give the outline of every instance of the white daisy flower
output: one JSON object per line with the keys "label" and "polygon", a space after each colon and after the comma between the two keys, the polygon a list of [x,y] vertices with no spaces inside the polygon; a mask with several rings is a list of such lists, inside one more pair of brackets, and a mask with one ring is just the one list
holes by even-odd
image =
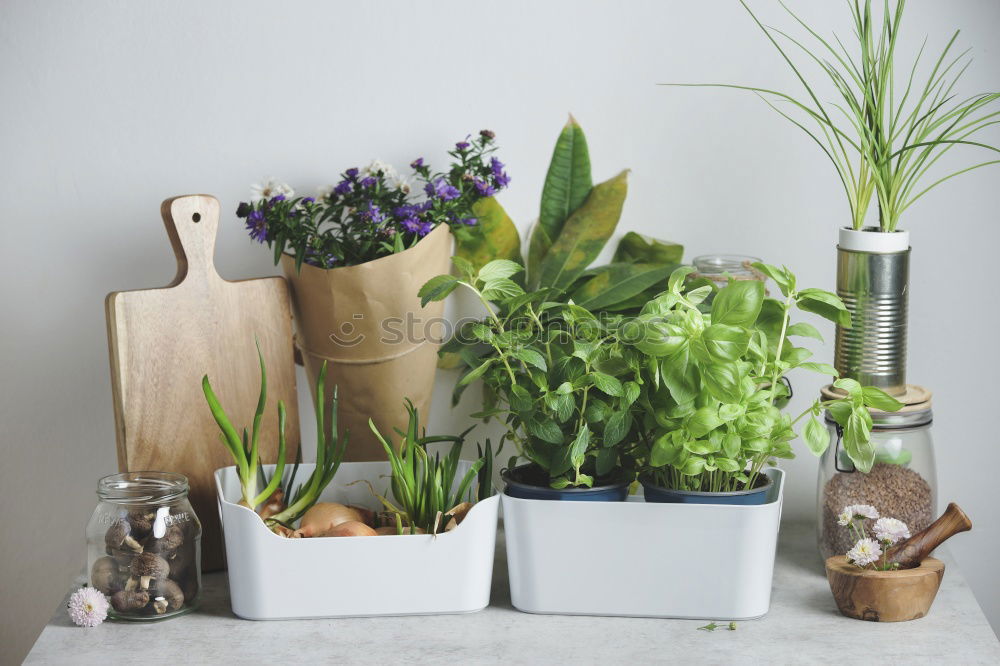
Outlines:
{"label": "white daisy flower", "polygon": [[333,191],[335,185],[324,185],[316,188],[316,199],[324,199],[328,197]]}
{"label": "white daisy flower", "polygon": [[364,170],[365,175],[370,176],[375,176],[380,173],[387,178],[396,178],[397,174],[395,170],[392,166],[377,159],[374,159]]}
{"label": "white daisy flower", "polygon": [[251,202],[256,203],[263,200],[268,200],[275,196],[283,195],[287,198],[294,196],[294,190],[287,184],[272,178],[267,178],[262,183],[258,183],[251,185]]}
{"label": "white daisy flower", "polygon": [[400,176],[396,178],[396,182],[397,188],[405,194],[410,194],[411,190],[411,185],[408,179],[404,177]]}
{"label": "white daisy flower", "polygon": [[837,522],[841,526],[849,526],[854,519],[854,515],[849,509],[849,507],[843,510],[838,516]]}
{"label": "white daisy flower", "polygon": [[879,514],[875,507],[868,505],[850,505],[843,509],[842,514],[849,513],[855,518],[875,520],[879,518]]}
{"label": "white daisy flower", "polygon": [[873,532],[879,541],[893,544],[899,541],[911,537],[910,532],[906,524],[898,519],[883,517],[877,520],[873,527]]}
{"label": "white daisy flower", "polygon": [[849,561],[861,567],[864,567],[878,560],[882,555],[882,551],[878,542],[870,538],[861,538],[855,545],[846,555]]}

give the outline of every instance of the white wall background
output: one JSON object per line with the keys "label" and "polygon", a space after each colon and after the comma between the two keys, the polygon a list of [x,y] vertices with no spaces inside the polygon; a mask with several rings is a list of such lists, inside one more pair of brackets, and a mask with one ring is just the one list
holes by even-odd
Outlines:
{"label": "white wall background", "polygon": [[[95,501],[95,480],[116,468],[102,298],[111,290],[164,285],[174,274],[174,260],[157,213],[160,200],[180,193],[209,192],[219,197],[225,211],[216,258],[222,276],[236,278],[274,273],[266,252],[251,244],[231,212],[257,178],[272,173],[308,190],[375,156],[402,166],[419,154],[442,164],[447,145],[485,126],[496,130],[514,182],[500,200],[523,227],[535,217],[542,181],[554,138],[571,110],[587,130],[596,180],[631,166],[630,196],[620,226],[685,243],[690,257],[707,252],[745,253],[790,265],[802,284],[833,287],[836,228],[848,221],[846,204],[825,158],[810,142],[748,93],[656,87],[663,81],[722,81],[793,88],[795,81],[735,0],[703,2],[234,2],[7,2],[0,7],[0,262],[3,315],[0,331],[2,450],[0,536],[0,662],[23,656],[84,562],[83,528]],[[952,548],[995,628],[1000,626],[996,473],[1000,466],[996,432],[997,313],[995,287],[1000,171],[981,170],[928,195],[904,220],[913,233],[910,377],[934,390],[941,500],[959,501],[977,524],[973,532],[956,538]],[[977,59],[959,92],[965,94],[1000,88],[1000,59],[995,47],[1000,5],[994,0],[944,2],[911,1],[906,20],[905,52],[929,32],[936,48],[954,27]],[[785,512],[788,519],[812,518],[817,462],[807,454],[792,463]],[[798,1],[793,3],[811,22],[850,34],[843,4]],[[464,412],[446,414],[452,377],[442,376],[432,426],[464,423]],[[766,20],[790,26],[771,0],[752,2]],[[820,379],[799,378],[799,397],[819,388]]]}

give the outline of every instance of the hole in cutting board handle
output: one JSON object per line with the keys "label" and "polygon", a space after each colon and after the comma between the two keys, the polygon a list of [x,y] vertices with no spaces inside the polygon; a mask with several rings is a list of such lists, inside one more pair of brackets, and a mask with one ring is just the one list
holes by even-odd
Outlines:
{"label": "hole in cutting board handle", "polygon": [[200,213],[196,212],[192,215],[192,219],[194,223],[199,223],[201,219],[201,217]]}

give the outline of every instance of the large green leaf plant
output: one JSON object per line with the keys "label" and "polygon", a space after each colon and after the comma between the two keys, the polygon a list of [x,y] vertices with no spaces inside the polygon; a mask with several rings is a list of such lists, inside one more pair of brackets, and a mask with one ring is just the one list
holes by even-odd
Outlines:
{"label": "large green leaf plant", "polygon": [[649,298],[662,291],[671,272],[682,260],[683,246],[630,232],[621,237],[610,264],[591,267],[616,230],[626,198],[628,170],[623,170],[609,180],[593,185],[588,145],[583,129],[571,115],[555,145],[543,188],[538,222],[532,227],[526,258],[522,258],[520,245],[514,224],[495,198],[481,200],[477,213],[484,222],[478,241],[464,244],[456,254],[477,270],[493,259],[506,259],[524,265],[527,273],[517,279],[530,290],[553,289],[561,300],[571,299],[578,305],[593,311],[636,312]]}
{"label": "large green leaf plant", "polygon": [[718,492],[755,488],[764,467],[777,459],[794,457],[791,442],[797,437],[796,425],[810,450],[818,456],[830,445],[830,435],[818,418],[827,409],[843,432],[844,449],[859,470],[870,471],[876,455],[870,439],[872,424],[869,408],[895,412],[903,405],[882,391],[845,378],[833,382],[844,396],[830,400],[816,400],[795,419],[775,405],[789,394],[784,378],[788,372],[799,368],[837,377],[837,371],[831,365],[810,361],[811,351],[792,343],[793,338],[823,339],[817,329],[806,322],[791,323],[792,310],[810,312],[844,326],[851,326],[850,314],[836,294],[813,288],[797,288],[795,277],[787,268],[758,263],[753,266],[777,283],[783,298],[767,298],[762,281],[732,281],[716,293],[708,314],[697,307],[711,292],[706,285],[685,292],[685,276],[693,270],[689,266],[678,269],[671,275],[667,291],[651,301],[626,326],[636,348],[650,357],[638,382],[642,390],[637,401],[642,419],[640,439],[645,447],[642,473],[656,484],[673,489]]}

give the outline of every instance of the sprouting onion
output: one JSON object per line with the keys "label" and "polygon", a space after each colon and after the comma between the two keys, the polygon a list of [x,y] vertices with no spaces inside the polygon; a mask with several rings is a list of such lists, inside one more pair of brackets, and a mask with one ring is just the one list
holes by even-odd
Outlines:
{"label": "sprouting onion", "polygon": [[[402,438],[398,451],[379,431],[373,421],[369,420],[370,428],[382,444],[388,457],[392,471],[391,488],[395,503],[380,495],[379,499],[388,510],[395,515],[400,532],[402,523],[433,533],[444,526],[442,516],[471,497],[471,485],[485,462],[484,457],[474,461],[456,489],[452,492],[465,436],[471,428],[457,436],[421,436],[418,413],[408,398],[406,403],[409,419],[406,431],[395,429]],[[443,460],[439,454],[432,455],[425,450],[428,444],[451,441],[453,445]]]}
{"label": "sprouting onion", "polygon": [[[331,426],[328,433],[325,423],[325,386],[327,367],[325,361],[319,375],[316,388],[317,449],[315,468],[308,479],[296,488],[294,484],[301,458],[300,448],[288,479],[284,480],[286,460],[286,410],[283,401],[278,402],[279,445],[274,472],[268,481],[265,475],[259,453],[259,435],[267,398],[266,368],[258,342],[257,349],[261,372],[261,388],[250,434],[244,429],[241,438],[220,404],[207,375],[203,376],[202,384],[207,403],[221,431],[220,438],[231,454],[236,465],[242,493],[242,503],[254,510],[281,488],[287,500],[286,508],[265,519],[269,525],[288,525],[295,522],[316,502],[327,485],[331,482],[339,468],[348,439],[347,432],[342,438],[337,435],[338,396],[335,386],[331,406]],[[256,492],[262,484],[263,490]]]}
{"label": "sprouting onion", "polygon": [[[316,399],[317,447],[315,468],[307,481],[290,492],[298,467],[297,461],[288,482],[284,485],[289,501],[286,509],[270,517],[268,521],[284,525],[288,525],[296,521],[311,507],[316,503],[326,486],[331,482],[340,466],[347,443],[349,433],[345,432],[342,437],[338,436],[337,420],[338,406],[338,387],[334,387],[330,410],[330,428],[328,433],[325,423],[325,385],[327,366],[325,360],[319,374],[316,387]],[[274,476],[280,478],[282,473],[276,468]]]}
{"label": "sprouting onion", "polygon": [[220,438],[231,454],[236,465],[242,491],[242,502],[255,511],[258,505],[270,497],[279,486],[285,465],[286,449],[285,429],[286,421],[286,412],[283,400],[278,402],[278,417],[279,447],[275,472],[270,481],[261,492],[257,492],[261,478],[257,475],[260,467],[259,450],[259,434],[267,397],[267,386],[266,369],[258,341],[257,350],[261,373],[261,386],[250,437],[244,428],[242,440],[221,405],[211,386],[207,373],[203,378],[202,387],[210,410],[221,431]]}

